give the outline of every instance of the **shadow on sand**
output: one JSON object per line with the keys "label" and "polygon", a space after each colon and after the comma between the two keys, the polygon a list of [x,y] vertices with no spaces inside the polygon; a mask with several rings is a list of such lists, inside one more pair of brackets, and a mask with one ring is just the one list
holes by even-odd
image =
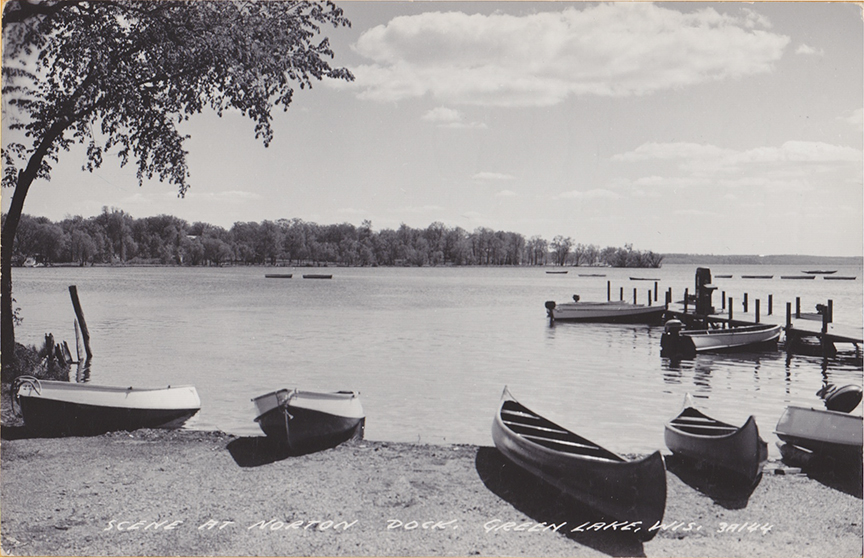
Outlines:
{"label": "shadow on sand", "polygon": [[239,467],[256,467],[269,464],[292,457],[297,457],[332,448],[346,441],[344,437],[323,439],[314,444],[310,443],[299,449],[292,449],[287,444],[279,442],[267,436],[251,436],[234,439],[225,446]]}
{"label": "shadow on sand", "polygon": [[687,459],[681,456],[673,454],[665,456],[665,460],[667,471],[675,475],[684,483],[709,497],[718,505],[730,510],[744,509],[747,505],[750,497],[761,481],[761,473],[752,484],[741,477],[698,461]]}
{"label": "shadow on sand", "polygon": [[812,479],[828,487],[861,499],[864,486],[862,482],[862,461],[855,459],[839,459],[829,456],[824,456],[801,449],[792,444],[778,444],[784,463],[792,466],[799,467]]}
{"label": "shadow on sand", "polygon": [[591,524],[603,521],[608,522],[612,520],[585,506],[525,471],[505,458],[498,450],[492,447],[480,447],[475,460],[476,469],[481,480],[487,488],[538,523],[549,525],[561,526],[557,532],[580,544],[611,556],[645,557],[643,544],[632,534],[620,531],[572,532],[573,529],[586,523]]}

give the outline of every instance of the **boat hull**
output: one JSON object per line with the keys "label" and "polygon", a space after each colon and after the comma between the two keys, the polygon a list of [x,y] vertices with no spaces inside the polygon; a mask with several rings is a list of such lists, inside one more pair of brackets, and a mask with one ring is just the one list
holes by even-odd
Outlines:
{"label": "boat hull", "polygon": [[[512,462],[580,502],[617,521],[638,522],[634,528],[634,535],[642,540],[650,540],[656,533],[655,525],[661,521],[665,510],[666,494],[665,464],[659,451],[643,459],[629,461],[584,439],[537,415],[517,402],[506,391],[492,427],[492,435],[496,448]],[[566,449],[578,446],[590,447],[577,453]],[[541,436],[532,436],[532,432],[543,432]]]}
{"label": "boat hull", "polygon": [[666,310],[665,306],[652,306],[636,305],[624,302],[608,302],[604,303],[582,302],[556,304],[554,308],[548,310],[549,317],[556,321],[581,322],[616,323],[634,323],[657,324],[661,322]]}
{"label": "boat hull", "polygon": [[[777,342],[783,327],[778,325],[758,324],[753,326],[744,326],[725,329],[715,329],[682,331],[678,334],[682,349],[689,349],[696,352],[734,350]],[[664,349],[671,350],[675,344],[674,334],[664,333],[661,337],[661,345]]]}
{"label": "boat hull", "polygon": [[129,431],[141,428],[174,428],[180,426],[200,410],[200,400],[194,386],[180,386],[161,388],[128,388],[28,379],[18,379],[14,394],[26,427],[33,432],[45,435],[95,435],[113,431]]}
{"label": "boat hull", "polygon": [[793,406],[788,406],[781,416],[775,429],[775,434],[783,441],[819,454],[838,458],[862,461],[862,439],[864,435],[862,428],[862,417],[841,412]]}
{"label": "boat hull", "polygon": [[705,463],[733,473],[751,485],[760,475],[767,457],[767,443],[761,439],[754,416],[750,416],[742,426],[738,427],[716,420],[695,409],[687,398],[682,412],[665,425],[664,437],[667,447],[675,454]]}
{"label": "boat hull", "polygon": [[362,439],[365,428],[365,415],[357,393],[353,392],[322,393],[293,390],[281,390],[266,394],[254,399],[258,412],[256,421],[267,436],[295,451],[331,447],[353,438]]}

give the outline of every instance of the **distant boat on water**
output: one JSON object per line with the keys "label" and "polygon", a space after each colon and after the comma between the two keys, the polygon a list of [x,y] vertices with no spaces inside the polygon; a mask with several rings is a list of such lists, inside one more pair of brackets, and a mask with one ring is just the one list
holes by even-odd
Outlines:
{"label": "distant boat on water", "polygon": [[719,274],[714,276],[716,278],[731,278],[734,277],[730,274],[726,275],[721,275]]}
{"label": "distant boat on water", "polygon": [[606,275],[604,274],[579,274],[580,277],[606,277]]}
{"label": "distant boat on water", "polygon": [[636,277],[630,277],[629,279],[632,281],[658,281],[661,279],[657,278]]}
{"label": "distant boat on water", "polygon": [[293,274],[265,274],[265,278],[276,278],[289,279],[293,277]]}
{"label": "distant boat on water", "polygon": [[305,279],[332,279],[332,274],[304,274],[303,277]]}
{"label": "distant boat on water", "polygon": [[563,271],[546,271],[547,274],[566,274],[569,272],[565,270]]}
{"label": "distant boat on water", "polygon": [[742,275],[741,277],[745,279],[772,279],[774,275]]}
{"label": "distant boat on water", "polygon": [[806,274],[817,275],[821,274],[822,275],[828,275],[833,274],[837,272],[837,270],[807,270],[809,271],[804,271],[802,272]]}
{"label": "distant boat on water", "polygon": [[789,280],[810,280],[815,279],[815,275],[806,275],[802,276],[783,276],[779,277],[782,279]]}
{"label": "distant boat on water", "polygon": [[829,280],[854,280],[858,277],[856,276],[826,276],[822,279]]}

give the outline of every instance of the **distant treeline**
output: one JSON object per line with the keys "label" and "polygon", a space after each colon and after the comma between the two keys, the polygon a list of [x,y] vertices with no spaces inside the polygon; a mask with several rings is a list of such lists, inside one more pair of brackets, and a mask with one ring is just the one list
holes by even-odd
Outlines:
{"label": "distant treeline", "polygon": [[229,230],[202,222],[189,223],[176,217],[165,215],[136,219],[121,210],[104,208],[100,215],[88,218],[77,216],[55,223],[44,217],[22,216],[15,240],[13,257],[17,265],[92,264],[231,265],[293,265],[402,266],[477,265],[513,266],[520,265],[593,265],[619,267],[660,267],[663,256],[634,250],[631,244],[621,248],[577,244],[569,237],[557,236],[550,242],[538,236],[528,239],[517,233],[478,228],[471,232],[436,222],[423,229],[415,229],[403,224],[397,229],[373,231],[368,220],[358,227],[351,224],[319,225],[297,219],[255,222],[237,222]]}

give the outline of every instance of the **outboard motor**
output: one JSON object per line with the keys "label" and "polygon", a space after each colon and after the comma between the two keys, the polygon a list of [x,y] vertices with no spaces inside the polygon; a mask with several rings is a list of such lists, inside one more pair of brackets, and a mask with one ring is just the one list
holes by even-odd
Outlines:
{"label": "outboard motor", "polygon": [[574,294],[572,297],[573,301],[575,302],[579,302],[580,298],[581,297],[577,294]]}
{"label": "outboard motor", "polygon": [[689,336],[683,336],[679,334],[684,328],[684,324],[680,320],[674,319],[666,321],[664,332],[661,337],[661,357],[690,357],[695,356],[695,346]]}
{"label": "outboard motor", "polygon": [[847,385],[839,388],[832,384],[828,384],[817,392],[818,396],[823,398],[827,409],[829,410],[848,413],[855,409],[862,400],[862,388],[855,385]]}
{"label": "outboard motor", "polygon": [[545,307],[547,310],[547,314],[550,319],[554,319],[554,315],[553,312],[556,306],[556,305],[555,301],[546,301],[545,303]]}
{"label": "outboard motor", "polygon": [[717,287],[711,284],[711,273],[709,268],[697,268],[695,278],[695,286],[696,306],[695,310],[697,315],[709,315],[715,312],[712,302],[712,298],[713,292]]}

